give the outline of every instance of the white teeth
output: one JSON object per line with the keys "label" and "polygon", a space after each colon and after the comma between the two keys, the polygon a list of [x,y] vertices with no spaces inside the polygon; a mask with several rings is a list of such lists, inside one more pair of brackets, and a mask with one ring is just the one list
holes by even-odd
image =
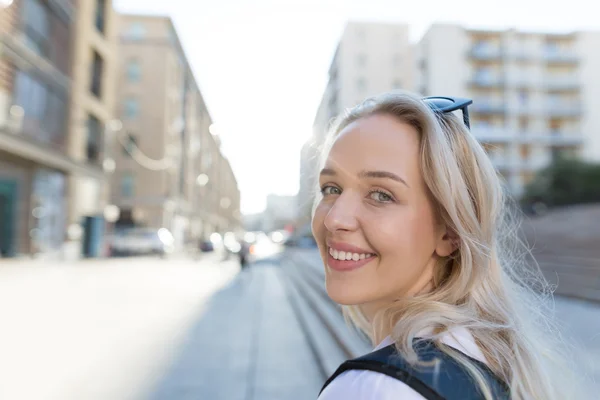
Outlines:
{"label": "white teeth", "polygon": [[363,260],[367,258],[371,257],[374,255],[371,253],[361,253],[363,254],[347,252],[343,251],[339,251],[332,248],[329,248],[329,253],[334,259],[348,261],[352,260],[355,261]]}

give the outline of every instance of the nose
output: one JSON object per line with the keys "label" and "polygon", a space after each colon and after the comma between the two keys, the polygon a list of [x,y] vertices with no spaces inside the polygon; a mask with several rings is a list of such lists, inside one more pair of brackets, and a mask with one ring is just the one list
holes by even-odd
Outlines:
{"label": "nose", "polygon": [[345,192],[336,199],[327,213],[324,222],[325,227],[331,232],[346,231],[352,231],[358,229],[358,221],[357,216],[358,206],[356,202],[354,202],[348,192]]}

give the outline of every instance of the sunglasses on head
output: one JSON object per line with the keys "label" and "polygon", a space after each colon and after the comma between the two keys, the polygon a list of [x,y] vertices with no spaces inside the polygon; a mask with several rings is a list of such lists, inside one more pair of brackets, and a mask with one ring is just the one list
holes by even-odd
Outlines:
{"label": "sunglasses on head", "polygon": [[438,96],[424,97],[422,101],[430,107],[434,112],[445,113],[454,112],[452,111],[460,110],[462,111],[464,124],[470,129],[470,123],[469,119],[468,106],[472,104],[474,100],[463,98],[448,97]]}

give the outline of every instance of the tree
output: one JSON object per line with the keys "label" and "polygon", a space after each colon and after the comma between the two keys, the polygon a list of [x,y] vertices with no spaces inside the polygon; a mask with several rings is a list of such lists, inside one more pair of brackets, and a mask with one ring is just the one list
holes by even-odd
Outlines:
{"label": "tree", "polygon": [[521,201],[523,205],[528,206],[537,203],[543,203],[550,207],[577,204],[600,202],[600,164],[593,164],[573,159],[559,158],[549,166],[539,172],[531,183],[526,187]]}

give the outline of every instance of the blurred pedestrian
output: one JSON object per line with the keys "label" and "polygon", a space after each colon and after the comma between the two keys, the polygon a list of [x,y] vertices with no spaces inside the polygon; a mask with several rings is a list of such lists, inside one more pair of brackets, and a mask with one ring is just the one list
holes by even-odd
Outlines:
{"label": "blurred pedestrian", "polygon": [[[360,358],[344,363],[323,387],[319,400],[408,399],[530,399],[559,400],[580,398],[569,391],[578,389],[561,360],[568,359],[561,353],[562,343],[549,331],[551,310],[545,308],[546,282],[525,264],[520,254],[511,254],[509,244],[519,242],[515,232],[510,228],[510,207],[497,174],[484,150],[469,131],[468,99],[433,97],[422,99],[408,93],[391,93],[370,99],[339,118],[324,149],[319,181],[321,192],[316,201],[312,227],[325,266],[327,292],[332,299],[343,306],[345,314],[373,340],[374,351]],[[462,111],[463,119],[458,118],[453,111]]]}
{"label": "blurred pedestrian", "polygon": [[241,268],[244,269],[248,266],[248,259],[250,251],[250,247],[249,243],[245,240],[241,240],[240,243],[240,248],[238,252],[239,260]]}

